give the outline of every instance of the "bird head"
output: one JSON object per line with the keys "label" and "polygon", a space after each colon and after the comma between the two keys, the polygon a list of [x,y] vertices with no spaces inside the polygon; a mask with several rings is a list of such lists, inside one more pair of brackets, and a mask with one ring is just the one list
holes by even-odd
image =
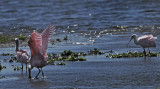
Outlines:
{"label": "bird head", "polygon": [[20,50],[19,49],[19,39],[17,38],[15,38],[16,47],[16,51]]}
{"label": "bird head", "polygon": [[136,38],[138,36],[135,34],[134,33],[131,37],[131,38],[128,43],[127,46],[127,48],[131,40]]}
{"label": "bird head", "polygon": [[15,38],[15,42],[18,43],[19,43],[19,39],[17,38]]}
{"label": "bird head", "polygon": [[135,34],[133,34],[131,38],[132,39],[134,39],[138,36]]}

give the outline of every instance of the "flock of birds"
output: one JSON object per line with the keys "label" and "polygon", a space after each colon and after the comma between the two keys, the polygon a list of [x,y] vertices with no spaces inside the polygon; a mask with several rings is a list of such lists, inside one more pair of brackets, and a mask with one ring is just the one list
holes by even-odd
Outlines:
{"label": "flock of birds", "polygon": [[19,49],[19,39],[16,38],[15,40],[16,44],[16,57],[18,61],[22,64],[22,71],[23,69],[23,64],[26,64],[26,71],[27,69],[27,64],[30,63],[30,65],[28,67],[29,74],[29,78],[31,78],[31,71],[34,67],[38,68],[39,71],[35,78],[38,78],[39,73],[42,71],[42,75],[44,79],[44,74],[42,68],[47,65],[47,49],[49,40],[51,35],[55,32],[55,28],[54,25],[49,25],[40,35],[39,33],[35,31],[30,35],[30,40],[29,38],[28,44],[30,48],[31,53],[31,57],[29,57],[28,52],[25,50]]}
{"label": "flock of birds", "polygon": [[[55,32],[55,28],[54,25],[50,25],[40,34],[35,31],[30,35],[30,40],[29,38],[28,44],[30,48],[31,54],[31,58],[29,55],[27,51],[25,50],[19,49],[19,39],[16,38],[15,40],[16,44],[16,57],[18,61],[22,64],[22,71],[23,69],[23,64],[26,64],[26,72],[27,70],[27,64],[30,63],[30,65],[28,67],[29,74],[29,78],[31,78],[31,71],[35,66],[39,71],[35,78],[38,78],[38,74],[39,76],[40,72],[42,72],[42,76],[44,79],[44,74],[42,68],[47,65],[47,49],[49,40],[51,35]],[[128,46],[131,40],[134,39],[134,43],[137,45],[140,45],[144,50],[144,54],[146,55],[145,47],[146,48],[148,48],[149,52],[150,54],[150,52],[149,48],[152,47],[156,47],[156,44],[154,40],[158,38],[157,37],[153,37],[153,35],[146,35],[139,37],[138,38],[136,34],[133,34],[130,40],[127,45]]]}

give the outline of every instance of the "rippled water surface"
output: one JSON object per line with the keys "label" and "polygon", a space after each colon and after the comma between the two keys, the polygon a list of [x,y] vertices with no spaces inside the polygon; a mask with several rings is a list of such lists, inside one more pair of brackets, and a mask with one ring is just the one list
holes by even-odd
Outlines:
{"label": "rippled water surface", "polygon": [[[160,6],[159,8],[160,1],[156,0],[89,0],[31,0],[0,0],[0,34],[7,34],[12,35],[21,34],[29,36],[34,29],[41,33],[43,29],[50,24],[54,24],[56,27],[56,33],[52,37],[52,39],[58,39],[62,40],[67,35],[70,40],[66,42],[64,41],[53,44],[55,45],[50,44],[48,51],[50,53],[59,53],[65,50],[71,50],[75,52],[86,52],[92,49],[97,48],[105,52],[112,50],[119,53],[130,51],[144,51],[140,47],[131,42],[130,47],[125,47],[130,38],[132,34],[136,34],[140,36],[147,34],[152,34],[158,37],[157,41],[156,39],[157,47],[155,48],[151,48],[151,52],[159,52],[160,48],[159,39],[160,35]],[[44,79],[28,79],[28,76],[25,71],[13,71],[12,65],[20,65],[20,63],[10,63],[1,61],[6,57],[0,56],[0,60],[2,65],[6,66],[8,67],[0,72],[0,76],[5,76],[5,78],[0,79],[0,89],[8,89],[12,88],[19,89],[25,88],[36,89],[44,88],[42,89],[65,88],[92,88],[105,89],[109,88],[124,89],[154,89],[160,87],[160,62],[159,57],[148,58],[144,59],[143,57],[139,58],[131,58],[111,59],[106,57],[107,53],[104,55],[90,56],[86,56],[87,61],[83,62],[66,62],[66,66],[50,65],[44,67],[44,70],[46,78]],[[0,48],[0,53],[4,52],[7,53],[9,52],[14,53],[14,47]],[[33,69],[32,76],[35,76],[38,71],[39,70]],[[29,47],[20,47],[24,49],[29,51]]]}

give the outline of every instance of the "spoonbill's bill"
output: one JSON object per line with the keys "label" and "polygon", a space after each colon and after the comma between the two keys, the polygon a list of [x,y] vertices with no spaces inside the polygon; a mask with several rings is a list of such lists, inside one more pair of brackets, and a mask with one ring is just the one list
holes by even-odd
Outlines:
{"label": "spoonbill's bill", "polygon": [[130,40],[127,45],[128,47],[128,45],[132,39],[134,39],[134,43],[137,45],[140,45],[144,50],[144,54],[146,55],[145,47],[146,48],[148,48],[149,52],[150,54],[150,52],[149,48],[152,47],[156,47],[155,39],[157,39],[157,37],[153,37],[153,35],[146,35],[139,37],[138,38],[136,34],[133,34]]}
{"label": "spoonbill's bill", "polygon": [[31,78],[31,69],[33,69],[33,67],[39,68],[38,69],[39,71],[35,78],[38,78],[39,73],[42,71],[42,75],[44,79],[44,74],[42,68],[47,65],[47,56],[48,58],[47,54],[47,50],[48,44],[50,37],[53,33],[55,31],[55,27],[52,25],[50,25],[40,34],[35,31],[30,35],[30,40],[29,38],[28,44],[30,48],[31,53],[30,64],[28,69],[29,73],[29,78]]}
{"label": "spoonbill's bill", "polygon": [[15,52],[16,50],[16,57],[19,62],[21,62],[22,68],[23,71],[23,63],[25,63],[26,65],[26,70],[27,72],[27,63],[29,63],[29,55],[27,51],[25,50],[20,49],[19,51],[19,39],[17,38],[15,38],[16,48]]}

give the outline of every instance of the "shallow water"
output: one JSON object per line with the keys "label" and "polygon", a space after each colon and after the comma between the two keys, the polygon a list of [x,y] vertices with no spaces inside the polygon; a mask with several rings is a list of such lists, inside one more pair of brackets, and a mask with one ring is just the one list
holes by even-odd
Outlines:
{"label": "shallow water", "polygon": [[[28,79],[28,77],[25,70],[23,72],[19,71],[13,71],[13,69],[10,65],[12,64],[5,63],[2,65],[7,65],[7,69],[5,69],[1,71],[1,75],[5,75],[5,78],[0,79],[0,84],[1,88],[14,88],[18,89],[25,88],[37,89],[38,88],[48,89],[57,88],[96,88],[101,89],[112,88],[125,89],[123,88],[129,89],[133,88],[134,89],[153,89],[158,88],[160,87],[159,82],[160,84],[160,70],[159,72],[160,64],[159,66],[160,61],[157,57],[153,58],[149,58],[143,59],[145,58],[139,58],[111,59],[107,58],[103,55],[101,56],[88,56],[86,57],[88,61],[82,62],[65,62],[68,63],[64,66],[53,65],[49,65],[43,68],[45,74],[45,78],[43,79],[41,78],[41,74],[39,75],[39,79]],[[35,77],[38,71],[35,67],[32,71],[32,77]],[[17,63],[11,63],[19,66],[21,66]]]}
{"label": "shallow water", "polygon": [[[5,88],[9,89],[16,88],[16,89],[27,88],[35,89],[40,88],[46,89],[61,88],[93,88],[104,89],[109,88],[126,89],[130,88],[137,89],[153,89],[158,88],[160,87],[159,82],[160,84],[160,73],[159,69],[160,67],[159,63],[160,63],[159,57],[147,57],[145,60],[143,57],[137,58],[124,58],[116,59],[118,58],[112,59],[106,57],[107,54],[103,55],[94,55],[86,56],[87,60],[88,61],[80,62],[64,62],[67,64],[63,66],[57,65],[47,65],[47,66],[43,68],[45,74],[45,78],[43,80],[41,74],[39,75],[39,79],[28,79],[28,75],[26,71],[14,71],[12,65],[21,66],[20,63],[15,63],[3,62],[3,58],[7,59],[10,57],[7,57],[1,56],[2,65],[7,67],[7,68],[0,71],[0,75],[6,77],[1,79],[0,80],[0,85],[2,89]],[[54,53],[58,50],[59,52],[63,51],[63,50],[62,46],[60,50],[60,48],[50,47],[49,53],[50,52],[54,52]],[[32,77],[35,77],[38,71],[35,67],[32,71]],[[81,51],[83,50],[79,50],[77,50],[81,48],[74,47],[70,48],[71,46],[72,45],[67,45],[65,46],[70,46],[67,48],[76,51],[76,50]],[[10,48],[10,53],[14,52],[14,48]],[[3,52],[9,48],[2,48]],[[21,47],[24,49],[28,49],[28,47]],[[64,50],[65,48],[67,49],[64,45]],[[54,51],[50,50],[54,49]]]}
{"label": "shallow water", "polygon": [[[120,53],[130,51],[141,51],[142,53],[143,49],[131,42],[129,47],[125,47],[130,38],[132,34],[136,34],[140,36],[146,34],[152,34],[158,37],[157,41],[156,39],[157,47],[155,48],[151,48],[151,52],[159,52],[160,48],[159,39],[160,35],[159,14],[159,1],[155,0],[138,0],[134,1],[120,0],[114,0],[110,1],[102,0],[75,0],[77,1],[69,0],[46,0],[48,1],[41,0],[37,1],[37,0],[32,1],[24,0],[13,0],[15,1],[7,0],[1,0],[0,3],[0,34],[6,34],[13,35],[18,34],[29,35],[32,31],[36,29],[40,32],[49,24],[53,23],[56,27],[56,34],[52,36],[52,39],[62,39],[68,34],[69,41],[58,42],[53,45],[49,43],[48,52],[51,53],[59,53],[69,49],[75,52],[86,52],[95,48],[97,48],[104,52],[112,50],[114,54],[116,52]],[[27,88],[34,89],[41,88],[45,89],[62,88],[93,88],[104,89],[108,88],[123,89],[151,89],[160,88],[160,75],[159,64],[160,62],[159,57],[145,58],[129,58],[111,59],[105,56],[109,53],[104,54],[106,55],[86,56],[87,61],[83,62],[66,62],[66,66],[50,65],[44,67],[45,79],[41,79],[41,74],[39,75],[39,79],[28,79],[28,75],[25,70],[23,72],[19,71],[13,71],[12,65],[20,66],[20,63],[10,63],[1,61],[5,58],[8,59],[8,57],[0,56],[0,60],[2,65],[8,67],[0,72],[0,76],[5,76],[5,78],[0,79],[0,89],[10,89],[14,88],[18,89]],[[5,48],[0,48],[0,53],[14,53],[14,47],[7,47]],[[32,70],[32,78],[37,74],[38,70],[36,68]],[[21,47],[21,48],[29,51],[29,47]]]}

